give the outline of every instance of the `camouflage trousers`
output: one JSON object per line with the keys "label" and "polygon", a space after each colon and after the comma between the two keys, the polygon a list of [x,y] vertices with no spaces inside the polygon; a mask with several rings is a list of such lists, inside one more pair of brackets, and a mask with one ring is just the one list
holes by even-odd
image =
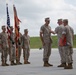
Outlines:
{"label": "camouflage trousers", "polygon": [[16,60],[16,51],[15,46],[11,46],[9,52],[10,57],[10,61],[12,61]]}
{"label": "camouflage trousers", "polygon": [[73,48],[71,48],[68,46],[64,46],[65,59],[66,63],[73,63],[73,57],[72,59],[73,52]]}
{"label": "camouflage trousers", "polygon": [[18,46],[18,58],[17,56],[18,61],[20,61],[21,53],[22,49],[21,46]]}
{"label": "camouflage trousers", "polygon": [[42,47],[44,48],[43,55],[43,61],[49,61],[49,58],[51,54],[51,43],[47,43]]}
{"label": "camouflage trousers", "polygon": [[23,48],[23,54],[24,60],[28,60],[30,55],[30,49],[29,48],[25,48],[24,50]]}
{"label": "camouflage trousers", "polygon": [[61,60],[61,63],[65,63],[65,52],[64,54],[65,50],[64,52],[64,47],[58,46],[60,47],[58,47]]}
{"label": "camouflage trousers", "polygon": [[6,62],[7,62],[8,53],[8,49],[6,48],[2,50],[1,55],[1,61]]}

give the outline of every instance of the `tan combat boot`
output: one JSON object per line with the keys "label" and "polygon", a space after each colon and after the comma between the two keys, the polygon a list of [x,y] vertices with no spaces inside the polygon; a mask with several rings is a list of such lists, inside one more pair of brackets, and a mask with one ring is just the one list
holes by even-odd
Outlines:
{"label": "tan combat boot", "polygon": [[16,64],[19,64],[19,60],[16,59]]}
{"label": "tan combat boot", "polygon": [[59,67],[65,67],[66,65],[66,63],[61,63],[61,64],[57,66]]}
{"label": "tan combat boot", "polygon": [[11,65],[16,65],[18,64],[14,63],[14,61],[11,61]]}
{"label": "tan combat boot", "polygon": [[50,64],[47,60],[47,62],[49,66],[53,66],[54,65]]}
{"label": "tan combat boot", "polygon": [[44,61],[44,65],[42,66],[46,67],[49,67],[49,65],[47,61]]}
{"label": "tan combat boot", "polygon": [[7,65],[3,62],[5,61],[2,61],[2,66],[6,66]]}
{"label": "tan combat boot", "polygon": [[68,65],[63,68],[65,69],[73,69],[72,63],[68,63]]}
{"label": "tan combat boot", "polygon": [[24,60],[24,64],[29,64],[31,63],[27,61],[29,60]]}
{"label": "tan combat boot", "polygon": [[11,61],[11,65],[14,65],[13,61]]}
{"label": "tan combat boot", "polygon": [[8,66],[10,65],[5,62],[5,65]]}

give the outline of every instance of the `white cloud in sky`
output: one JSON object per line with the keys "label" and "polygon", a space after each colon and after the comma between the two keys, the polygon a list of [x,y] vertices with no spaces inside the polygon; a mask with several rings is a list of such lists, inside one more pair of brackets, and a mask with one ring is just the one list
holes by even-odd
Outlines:
{"label": "white cloud in sky", "polygon": [[[69,25],[72,26],[75,32],[76,35],[76,29],[75,31],[76,27],[76,4],[75,6],[76,0],[68,1],[70,0],[8,0],[9,8],[9,12],[11,21],[11,25],[15,24],[14,23],[13,18],[13,6],[12,8],[13,3],[15,4],[17,11],[17,12],[19,19],[23,22],[20,24],[21,30],[22,35],[23,33],[25,28],[28,28],[29,32],[29,35],[32,36],[39,36],[39,32],[41,25],[45,24],[44,23],[44,18],[46,17],[50,17],[51,20],[50,25],[53,30],[54,30],[57,25],[57,19],[59,18],[63,18],[63,19],[67,18],[69,21]],[[6,5],[6,0],[0,0],[0,10],[1,8],[0,13],[0,26],[4,24],[6,24],[6,7],[5,3]]]}

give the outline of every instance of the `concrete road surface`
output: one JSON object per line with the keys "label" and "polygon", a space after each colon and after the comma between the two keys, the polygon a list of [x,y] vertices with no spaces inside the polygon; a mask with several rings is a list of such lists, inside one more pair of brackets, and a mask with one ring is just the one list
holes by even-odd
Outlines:
{"label": "concrete road surface", "polygon": [[[9,65],[11,66],[6,66],[4,67],[0,65],[0,71],[0,75],[76,75],[76,50],[74,47],[73,61],[74,59],[73,68],[74,69],[68,70],[69,69],[65,70],[64,68],[60,68],[56,67],[60,64],[60,57],[58,51],[58,49],[52,49],[52,54],[51,54],[49,62],[54,65],[52,66],[54,67],[43,67],[43,60],[42,62],[43,56],[43,50],[35,49],[31,49],[29,61],[32,63],[30,64],[25,65],[25,64],[13,66]],[[24,63],[23,58],[23,53],[21,56],[21,62]],[[8,58],[8,62],[10,65],[9,59],[9,55]],[[0,63],[1,65],[1,58],[0,59]],[[1,56],[1,53],[0,55]]]}

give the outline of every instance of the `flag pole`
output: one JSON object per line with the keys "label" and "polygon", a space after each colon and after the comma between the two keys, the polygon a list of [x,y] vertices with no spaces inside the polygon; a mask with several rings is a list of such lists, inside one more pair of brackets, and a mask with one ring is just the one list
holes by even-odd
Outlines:
{"label": "flag pole", "polygon": [[8,8],[8,0],[7,0],[6,4],[6,8],[7,18],[7,24],[6,22],[7,26],[7,30],[8,40],[8,45],[10,49],[10,33],[11,35],[10,26],[10,18]]}
{"label": "flag pole", "polygon": [[17,11],[15,5],[13,5],[14,15],[14,21],[15,33],[16,37],[15,35],[16,48],[16,63],[20,62],[19,61],[18,56],[18,43],[19,35],[18,26],[20,21],[19,20],[17,15]]}

